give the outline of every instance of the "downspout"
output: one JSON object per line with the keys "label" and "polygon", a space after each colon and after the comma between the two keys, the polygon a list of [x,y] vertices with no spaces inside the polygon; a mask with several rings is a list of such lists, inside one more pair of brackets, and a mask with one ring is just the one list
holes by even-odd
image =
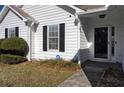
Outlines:
{"label": "downspout", "polygon": [[80,60],[81,62],[80,57],[80,42],[81,44],[80,39],[80,19],[78,18],[79,21],[77,29],[78,31],[78,64],[81,64]]}
{"label": "downspout", "polygon": [[79,31],[80,27],[80,23],[77,13],[75,13],[75,21],[77,21],[77,49],[78,53],[77,54],[78,60],[78,64],[82,63],[80,61],[80,29]]}

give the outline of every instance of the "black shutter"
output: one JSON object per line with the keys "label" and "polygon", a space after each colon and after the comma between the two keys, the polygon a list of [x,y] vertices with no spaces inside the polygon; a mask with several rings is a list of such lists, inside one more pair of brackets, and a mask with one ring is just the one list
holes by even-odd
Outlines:
{"label": "black shutter", "polygon": [[8,38],[8,28],[5,28],[5,38]]}
{"label": "black shutter", "polygon": [[63,24],[60,24],[60,30],[59,39],[60,37],[59,42],[59,50],[60,52],[64,52],[65,50],[65,23],[61,23]]}
{"label": "black shutter", "polygon": [[43,51],[47,51],[47,26],[43,26]]}
{"label": "black shutter", "polygon": [[18,37],[19,37],[19,27],[15,27],[15,36]]}

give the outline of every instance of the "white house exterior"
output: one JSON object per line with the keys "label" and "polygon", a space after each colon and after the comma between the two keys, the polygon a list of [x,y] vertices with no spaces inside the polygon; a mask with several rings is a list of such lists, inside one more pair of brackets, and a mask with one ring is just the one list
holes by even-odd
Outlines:
{"label": "white house exterior", "polygon": [[[3,14],[5,10],[9,9],[8,12],[6,12],[2,18],[3,20],[1,21],[0,28],[0,38],[5,38],[5,28],[8,28],[19,27],[19,37],[20,37],[26,40],[29,45],[30,49],[30,51],[28,55],[28,59],[51,59],[56,58],[56,55],[60,55],[60,57],[66,60],[70,60],[74,58],[77,53],[77,52],[79,49],[78,37],[79,33],[77,29],[78,29],[78,26],[75,26],[74,22],[75,20],[75,14],[73,12],[68,12],[64,9],[62,7],[64,6],[51,6],[47,5],[41,6],[32,6],[28,5],[30,6],[24,6],[19,10],[15,10],[14,10],[16,6],[6,6],[6,9],[3,9],[3,13],[2,11]],[[50,28],[48,27],[54,25],[55,25],[59,26],[56,28],[60,29],[60,24],[64,24],[65,25],[64,30],[65,28],[64,45],[64,50],[60,51],[59,41],[58,39],[58,49],[55,50],[49,49],[48,43],[47,46],[47,50],[44,51],[43,48],[43,27],[46,26],[47,26],[47,30]],[[24,11],[30,15],[37,21],[36,23],[33,21],[29,26],[26,24],[28,20],[30,23],[30,18],[29,20],[25,18],[23,19],[19,18],[20,14],[18,13],[22,12],[24,13]],[[34,24],[38,25],[37,29],[38,30],[34,31],[33,26],[31,28],[31,25],[35,25]],[[28,16],[29,18],[29,16],[25,14],[20,15],[23,17]],[[61,33],[58,31],[58,35]],[[22,11],[20,11],[20,10],[24,10]],[[48,30],[47,33],[48,36]],[[57,38],[59,39],[59,36]],[[47,41],[49,41],[48,38]],[[73,10],[75,9],[71,9]]]}
{"label": "white house exterior", "polygon": [[[114,62],[124,63],[124,46],[123,48],[124,42],[124,18],[124,14],[122,11],[124,10],[124,6],[82,6],[73,6],[61,5],[63,6],[55,5],[41,5],[43,6],[37,5],[33,6],[29,5],[25,5],[23,6],[5,6],[0,16],[0,38],[11,37],[11,35],[9,34],[9,30],[11,33],[12,28],[18,27],[18,36],[26,40],[29,46],[29,50],[30,50],[27,56],[28,60],[35,59],[37,60],[42,59],[55,59],[58,54],[62,59],[69,60],[73,60],[71,59],[77,60],[80,62],[85,62],[83,61],[90,60],[104,62]],[[7,34],[5,30],[6,28],[8,32]]]}

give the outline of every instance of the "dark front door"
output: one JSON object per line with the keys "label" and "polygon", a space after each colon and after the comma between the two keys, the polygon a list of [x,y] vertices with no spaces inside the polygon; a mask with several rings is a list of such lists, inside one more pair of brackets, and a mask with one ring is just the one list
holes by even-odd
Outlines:
{"label": "dark front door", "polygon": [[99,28],[95,28],[95,58],[107,58],[108,56],[108,27],[101,27]]}

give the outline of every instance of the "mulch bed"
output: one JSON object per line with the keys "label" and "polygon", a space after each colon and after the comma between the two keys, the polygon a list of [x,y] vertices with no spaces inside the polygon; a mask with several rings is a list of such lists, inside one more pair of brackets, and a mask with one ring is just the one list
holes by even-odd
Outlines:
{"label": "mulch bed", "polygon": [[118,68],[111,67],[107,68],[103,74],[103,76],[102,76],[98,85],[98,87],[124,87],[124,74],[122,73],[122,69]]}

